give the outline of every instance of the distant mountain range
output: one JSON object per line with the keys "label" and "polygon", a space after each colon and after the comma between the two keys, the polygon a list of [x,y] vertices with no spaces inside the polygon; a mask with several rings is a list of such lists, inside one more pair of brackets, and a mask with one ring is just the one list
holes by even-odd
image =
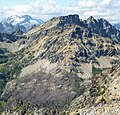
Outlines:
{"label": "distant mountain range", "polygon": [[[18,33],[24,33],[31,29],[32,28],[41,24],[45,22],[43,20],[34,18],[29,15],[12,15],[14,16],[6,17],[4,20],[0,21],[0,33],[4,33],[11,34],[18,32],[16,33],[20,32]],[[116,23],[112,25],[117,29],[120,30],[120,23]],[[93,19],[93,21],[95,21],[91,26],[95,23],[95,24],[99,23],[97,22]],[[101,19],[102,20],[97,20],[99,21],[103,20]],[[89,17],[92,18],[94,17]]]}
{"label": "distant mountain range", "polygon": [[120,31],[120,23],[116,23],[113,25],[117,28],[115,29],[119,29]]}
{"label": "distant mountain range", "polygon": [[44,22],[40,19],[36,19],[28,15],[23,15],[17,16],[19,15],[16,15],[8,17],[0,22],[0,33],[6,33],[11,34],[19,30],[24,33],[25,32],[26,32],[32,28],[33,27],[41,24]]}

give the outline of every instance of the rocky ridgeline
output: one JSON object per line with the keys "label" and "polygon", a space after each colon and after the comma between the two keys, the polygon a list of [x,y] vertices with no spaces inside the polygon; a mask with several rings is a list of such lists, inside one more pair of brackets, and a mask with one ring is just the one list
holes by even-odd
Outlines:
{"label": "rocky ridgeline", "polygon": [[70,15],[66,16],[62,16],[58,18],[60,21],[58,27],[60,25],[61,26],[68,25],[66,24],[70,25],[71,24],[80,25],[81,22],[78,15]]}
{"label": "rocky ridgeline", "polygon": [[[88,30],[90,33],[99,35],[103,37],[108,37],[113,39],[114,40],[120,41],[120,34],[119,30],[118,30],[113,26],[106,20],[102,18],[100,19],[94,19],[94,17],[92,16],[90,17],[86,20],[84,20],[80,19],[78,15],[70,15],[66,16],[62,16],[57,18],[54,18],[60,20],[59,24],[58,25],[58,26],[73,25],[73,24],[75,25],[79,25],[79,26],[84,28]],[[89,35],[88,37],[90,37]]]}
{"label": "rocky ridgeline", "polygon": [[14,42],[23,38],[25,38],[25,36],[19,35],[17,34],[18,32],[16,34],[18,35],[14,35],[5,33],[0,33],[0,42],[5,42],[10,43]]}

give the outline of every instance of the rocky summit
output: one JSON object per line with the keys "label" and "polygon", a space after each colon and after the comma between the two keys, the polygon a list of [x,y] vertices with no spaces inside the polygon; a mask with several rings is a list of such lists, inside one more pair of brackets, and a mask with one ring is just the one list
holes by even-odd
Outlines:
{"label": "rocky summit", "polygon": [[23,34],[21,40],[23,39],[23,45],[21,49],[14,53],[8,51],[8,60],[4,62],[0,65],[1,79],[6,79],[1,83],[4,83],[1,92],[1,105],[0,107],[2,115],[109,115],[119,115],[120,111],[120,82],[119,84],[120,76],[120,31],[110,24],[107,20],[103,19],[95,19],[92,16],[85,20],[80,19],[78,15],[69,15],[65,16],[55,17],[45,23],[38,26]]}

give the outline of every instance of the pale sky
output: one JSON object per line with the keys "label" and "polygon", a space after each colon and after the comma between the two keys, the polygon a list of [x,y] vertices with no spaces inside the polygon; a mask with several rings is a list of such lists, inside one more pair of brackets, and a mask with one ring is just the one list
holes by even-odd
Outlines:
{"label": "pale sky", "polygon": [[85,19],[89,17],[89,16],[93,16],[96,18],[104,18],[112,23],[119,22],[120,22],[120,0],[0,0],[0,16],[1,18],[13,15],[21,15],[25,14],[30,15],[37,18],[41,19],[45,21],[53,17],[64,15],[73,14],[78,14],[81,19]]}
{"label": "pale sky", "polygon": [[[1,0],[0,3],[2,5],[9,7],[15,5],[19,5],[17,4],[22,5],[23,5],[31,3],[35,1],[36,0]],[[73,4],[79,2],[79,0],[55,0],[56,3],[57,1],[57,3],[62,5],[69,4]],[[40,0],[38,0],[40,1],[42,0]],[[43,0],[44,1],[46,0]],[[48,1],[49,1],[50,0],[48,0]]]}

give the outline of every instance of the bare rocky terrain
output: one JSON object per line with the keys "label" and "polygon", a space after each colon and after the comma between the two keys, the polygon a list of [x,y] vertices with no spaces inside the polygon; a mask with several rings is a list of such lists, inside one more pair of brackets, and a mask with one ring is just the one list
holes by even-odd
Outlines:
{"label": "bare rocky terrain", "polygon": [[[5,77],[7,81],[1,93],[1,98],[3,104],[4,101],[5,106],[1,108],[1,114],[4,115],[70,115],[119,115],[120,107],[119,109],[120,93],[119,81],[120,75],[120,61],[120,31],[118,30],[107,21],[103,19],[96,20],[92,16],[85,20],[81,20],[78,15],[68,15],[54,18],[32,29],[26,33],[21,36],[24,36],[22,43],[20,40],[15,42],[19,43],[22,48],[18,47],[18,52],[11,53],[7,62],[6,63],[2,63],[0,71]],[[23,45],[23,41],[25,42]]]}

